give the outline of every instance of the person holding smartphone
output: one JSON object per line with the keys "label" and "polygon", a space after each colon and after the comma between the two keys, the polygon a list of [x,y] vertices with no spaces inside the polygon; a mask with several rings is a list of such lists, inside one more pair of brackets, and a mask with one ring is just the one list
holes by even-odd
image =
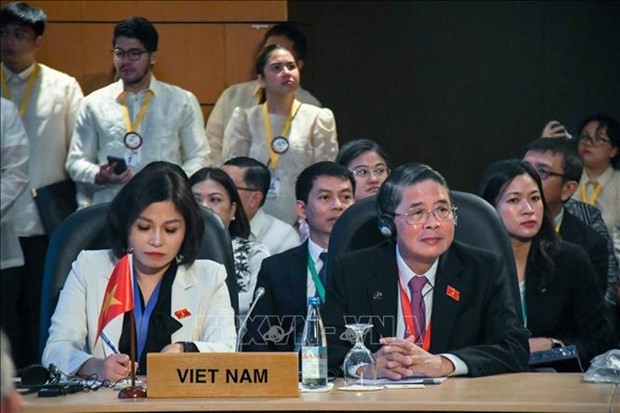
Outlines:
{"label": "person holding smartphone", "polygon": [[74,181],[94,185],[93,204],[110,201],[130,179],[146,165],[154,161],[167,161],[181,166],[188,175],[207,165],[209,149],[203,128],[204,120],[197,98],[191,93],[178,87],[158,81],[152,73],[152,67],[156,63],[158,44],[158,33],[151,22],[141,17],[131,17],[120,22],[115,27],[112,41],[114,65],[120,80],[88,95],[79,111],[66,163],[66,167]]}

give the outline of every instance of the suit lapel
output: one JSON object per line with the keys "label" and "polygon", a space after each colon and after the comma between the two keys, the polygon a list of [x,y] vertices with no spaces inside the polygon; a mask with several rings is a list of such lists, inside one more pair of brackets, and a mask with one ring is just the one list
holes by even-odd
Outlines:
{"label": "suit lapel", "polygon": [[440,257],[435,280],[435,284],[433,292],[433,303],[431,319],[431,352],[442,351],[447,348],[449,336],[451,335],[456,316],[461,312],[460,305],[461,294],[473,293],[473,291],[465,291],[462,275],[464,269],[460,260],[451,247],[445,254]]}
{"label": "suit lapel", "polygon": [[370,269],[370,273],[366,281],[366,292],[368,301],[370,304],[371,314],[381,317],[373,319],[374,329],[378,335],[377,339],[383,337],[391,337],[396,335],[396,324],[398,308],[398,270],[396,260],[395,245],[392,243],[387,243],[381,253],[371,265]]}
{"label": "suit lapel", "polygon": [[305,307],[307,291],[307,271],[308,249],[307,241],[305,243],[295,248],[291,252],[290,259],[287,268],[283,268],[289,280],[291,288],[291,293],[300,298],[295,302],[299,301],[303,302]]}

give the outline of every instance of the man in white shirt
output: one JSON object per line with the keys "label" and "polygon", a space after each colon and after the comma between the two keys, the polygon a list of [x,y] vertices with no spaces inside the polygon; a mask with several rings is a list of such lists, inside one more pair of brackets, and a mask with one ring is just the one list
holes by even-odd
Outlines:
{"label": "man in white shirt", "polygon": [[310,235],[308,241],[297,247],[265,259],[262,264],[258,277],[256,288],[265,288],[265,294],[257,303],[253,316],[248,323],[248,332],[245,338],[246,349],[252,351],[297,351],[299,347],[304,317],[306,313],[308,297],[318,296],[325,303],[326,283],[324,265],[327,259],[326,255],[330,236],[334,225],[343,212],[354,203],[355,181],[353,176],[347,168],[334,162],[324,161],[309,166],[299,176],[296,183],[296,211],[299,217],[307,220]]}
{"label": "man in white shirt", "polygon": [[227,161],[221,168],[232,178],[239,193],[243,208],[250,222],[251,228],[250,240],[257,241],[267,246],[272,255],[281,253],[300,244],[300,237],[296,230],[290,225],[265,212],[262,208],[266,200],[271,178],[269,170],[264,164],[252,158],[246,157],[236,157]]}
{"label": "man in white shirt", "polygon": [[1,84],[2,96],[13,102],[21,115],[29,141],[28,185],[15,202],[14,209],[20,213],[15,215],[13,223],[21,244],[25,260],[19,284],[12,288],[13,293],[19,297],[19,307],[14,309],[21,325],[20,336],[18,340],[8,332],[15,351],[15,360],[18,368],[36,362],[38,350],[38,326],[41,283],[48,240],[32,195],[32,189],[59,182],[68,179],[65,163],[76,116],[83,96],[80,86],[74,78],[36,61],[36,54],[42,43],[47,17],[43,10],[21,3],[9,3],[0,10]]}
{"label": "man in white shirt", "polygon": [[[222,154],[224,131],[236,107],[249,108],[265,101],[264,91],[259,85],[257,79],[251,81],[232,85],[226,89],[218,99],[209,116],[205,129],[210,148],[210,164],[217,167],[223,163]],[[303,67],[307,47],[306,37],[293,25],[289,23],[284,23],[275,25],[264,34],[263,48],[276,43],[294,52],[297,58],[297,65],[300,71]],[[321,103],[311,94],[300,86],[296,92],[296,99],[303,103],[321,107]]]}
{"label": "man in white shirt", "polygon": [[79,112],[66,165],[67,170],[75,181],[94,185],[93,204],[110,201],[127,181],[145,166],[154,161],[166,161],[180,165],[188,175],[207,165],[209,148],[203,129],[204,120],[197,98],[190,92],[157,80],[152,73],[152,67],[156,62],[158,42],[158,34],[151,22],[141,17],[130,17],[115,25],[113,40],[114,64],[120,80],[94,92],[85,98]]}

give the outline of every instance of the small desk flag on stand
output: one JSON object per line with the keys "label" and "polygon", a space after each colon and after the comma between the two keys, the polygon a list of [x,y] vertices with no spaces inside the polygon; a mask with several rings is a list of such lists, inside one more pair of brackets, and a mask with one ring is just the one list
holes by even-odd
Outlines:
{"label": "small desk flag on stand", "polygon": [[118,316],[134,309],[132,271],[133,265],[132,254],[125,254],[116,265],[112,273],[105,292],[99,319],[96,339],[97,341],[106,325],[113,319]]}

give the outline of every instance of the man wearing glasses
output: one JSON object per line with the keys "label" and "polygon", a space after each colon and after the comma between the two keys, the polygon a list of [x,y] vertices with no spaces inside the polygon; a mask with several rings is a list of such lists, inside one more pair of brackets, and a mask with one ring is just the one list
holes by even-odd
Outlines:
{"label": "man wearing glasses", "polygon": [[132,176],[152,161],[166,161],[180,165],[188,175],[207,165],[209,150],[203,127],[204,121],[198,101],[192,93],[175,86],[158,81],[152,73],[152,68],[156,61],[158,44],[158,34],[151,22],[141,17],[131,17],[120,22],[115,27],[112,41],[114,65],[120,80],[94,92],[85,98],[79,113],[66,165],[67,169],[74,181],[94,184],[93,204],[109,201]]}
{"label": "man wearing glasses", "polygon": [[[379,222],[382,234],[391,236],[391,241],[366,249],[352,252],[336,259],[329,275],[323,319],[328,333],[328,359],[330,368],[339,368],[351,346],[345,333],[344,324],[370,322],[373,326],[367,341],[376,358],[377,377],[397,380],[415,375],[435,377],[453,375],[481,376],[526,370],[529,355],[528,334],[519,319],[508,279],[500,276],[503,261],[499,255],[454,241],[456,214],[445,178],[426,165],[411,163],[394,169],[381,187],[377,196]],[[358,375],[365,372],[358,369]]]}
{"label": "man wearing glasses", "polygon": [[583,247],[589,257],[598,276],[599,285],[605,298],[607,307],[613,309],[616,303],[616,288],[618,281],[618,268],[613,251],[613,244],[603,223],[604,236],[585,223],[564,206],[564,202],[581,203],[575,200],[570,200],[578,187],[578,183],[582,175],[583,163],[576,151],[574,143],[566,138],[556,138],[552,139],[540,138],[528,144],[523,160],[531,164],[537,171],[542,181],[544,195],[550,210],[556,230],[563,239]]}

